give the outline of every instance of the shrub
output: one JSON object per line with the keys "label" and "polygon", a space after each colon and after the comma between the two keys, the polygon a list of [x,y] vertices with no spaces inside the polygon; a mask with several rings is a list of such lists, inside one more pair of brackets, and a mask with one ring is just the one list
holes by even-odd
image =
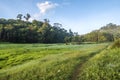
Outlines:
{"label": "shrub", "polygon": [[120,38],[114,42],[111,47],[112,49],[115,48],[120,48]]}

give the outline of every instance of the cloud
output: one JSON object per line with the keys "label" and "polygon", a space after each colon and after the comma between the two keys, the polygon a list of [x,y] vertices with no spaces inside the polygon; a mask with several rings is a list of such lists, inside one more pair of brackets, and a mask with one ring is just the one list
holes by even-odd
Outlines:
{"label": "cloud", "polygon": [[46,1],[42,3],[37,3],[37,7],[39,8],[41,14],[43,14],[43,15],[48,11],[58,6],[58,4],[57,3],[53,3],[49,1]]}
{"label": "cloud", "polygon": [[42,17],[47,13],[49,12],[58,6],[60,6],[56,3],[53,3],[49,1],[44,1],[46,2],[40,2],[36,4],[37,8],[38,6],[39,12],[34,14],[32,18],[31,16],[30,22],[31,21],[35,19],[38,20]]}

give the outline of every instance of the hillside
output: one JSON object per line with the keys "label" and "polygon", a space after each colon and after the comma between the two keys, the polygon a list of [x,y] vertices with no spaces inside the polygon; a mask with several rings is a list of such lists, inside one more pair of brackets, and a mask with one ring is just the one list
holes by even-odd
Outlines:
{"label": "hillside", "polygon": [[79,79],[77,80],[120,80],[120,62],[119,64],[120,58],[119,59],[120,55],[120,48],[114,48],[116,49],[112,49],[104,50],[100,53],[91,58],[83,67],[81,71],[82,72],[79,76]]}
{"label": "hillside", "polygon": [[120,38],[120,25],[118,25],[110,23],[105,26],[100,28],[99,31],[101,32],[113,34],[114,36],[118,36],[118,34]]}
{"label": "hillside", "polygon": [[78,36],[76,42],[112,42],[117,39],[120,38],[120,25],[117,25],[115,24],[110,23],[108,24],[107,25],[100,28],[101,29],[91,31],[91,32],[84,35],[82,35]]}

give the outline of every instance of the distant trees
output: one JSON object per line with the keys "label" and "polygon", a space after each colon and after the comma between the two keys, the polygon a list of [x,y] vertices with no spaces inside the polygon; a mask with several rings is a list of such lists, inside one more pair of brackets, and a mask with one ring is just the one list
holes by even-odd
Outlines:
{"label": "distant trees", "polygon": [[108,30],[109,29],[113,29],[118,27],[116,24],[110,23],[105,26],[101,27],[101,29]]}
{"label": "distant trees", "polygon": [[75,42],[79,43],[84,42],[111,42],[120,38],[120,25],[115,25],[117,24],[108,23],[110,24],[105,25],[107,26],[101,27],[101,29],[92,31],[92,32],[82,35],[74,35],[72,38],[72,39],[68,37],[65,39],[67,42],[70,42],[71,39],[71,42]]}
{"label": "distant trees", "polygon": [[24,17],[26,20],[27,22],[29,20],[31,16],[30,15],[28,12],[25,17],[24,15]]}
{"label": "distant trees", "polygon": [[49,19],[44,19],[45,24],[46,23],[49,23],[50,22]]}
{"label": "distant trees", "polygon": [[93,31],[93,32],[83,35],[83,41],[86,42],[109,42],[114,41],[114,38],[113,34],[102,32],[97,31]]}
{"label": "distant trees", "polygon": [[[68,31],[63,28],[62,27],[62,26],[55,25],[51,26],[48,21],[49,20],[45,20],[45,22],[34,20],[32,22],[24,21],[23,20],[22,22],[22,18],[20,18],[20,16],[19,14],[18,20],[19,18],[21,21],[12,19],[7,19],[9,20],[4,19],[0,19],[0,41],[12,42],[17,43],[39,43],[37,42],[42,43],[61,43],[65,42],[65,39],[64,41],[65,37],[69,36],[68,37],[72,34],[68,32],[66,32]],[[59,22],[58,24],[60,25]]]}
{"label": "distant trees", "polygon": [[[27,13],[25,17],[24,15],[24,17],[27,22],[30,18],[31,17],[29,13]],[[22,20],[23,15],[22,14],[18,14],[17,17],[17,19]]]}
{"label": "distant trees", "polygon": [[74,43],[91,42],[110,42],[116,40],[120,38],[120,27],[119,25],[111,24],[113,23],[108,24],[100,29],[99,30],[95,30],[91,32],[84,35],[79,35],[78,33],[72,32],[72,31],[70,28],[68,32],[67,30],[63,28],[62,24],[58,23],[54,23],[53,27],[49,22],[51,22],[47,19],[44,19],[44,22],[40,21],[34,20],[31,22],[28,21],[31,16],[28,13],[23,17],[27,20],[25,21],[22,20],[23,15],[22,14],[18,14],[17,16],[18,20],[10,19],[8,19],[0,18],[0,41],[4,41],[18,43],[50,43],[61,43],[66,42],[66,44],[71,43],[71,42]]}
{"label": "distant trees", "polygon": [[22,14],[18,14],[17,17],[20,21],[21,20],[23,15]]}

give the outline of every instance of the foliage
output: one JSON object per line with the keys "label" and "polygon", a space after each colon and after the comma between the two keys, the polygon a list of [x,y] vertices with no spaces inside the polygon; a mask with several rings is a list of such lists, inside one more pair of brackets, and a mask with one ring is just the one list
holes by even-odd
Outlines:
{"label": "foliage", "polygon": [[26,20],[27,22],[29,20],[31,16],[30,15],[28,12],[25,17],[24,15],[24,17]]}
{"label": "foliage", "polygon": [[80,35],[78,36],[79,35],[73,36],[73,42],[112,42],[120,38],[120,25],[117,25],[115,24],[110,23],[106,25],[107,26],[102,27],[98,30],[95,30],[89,33],[82,35]]}
{"label": "foliage", "polygon": [[81,73],[78,77],[80,78],[77,80],[120,80],[120,62],[119,64],[120,58],[119,59],[120,55],[120,48],[115,48],[117,49],[110,49],[102,51],[100,54],[98,54],[92,58],[83,66],[81,70]]}
{"label": "foliage", "polygon": [[18,14],[17,17],[17,18],[21,20],[23,15],[22,14]]}
{"label": "foliage", "polygon": [[113,49],[114,48],[120,48],[120,39],[117,40],[109,47]]}
{"label": "foliage", "polygon": [[112,24],[114,23],[110,23],[105,26],[101,27],[100,31],[105,33],[112,34],[114,39],[115,40],[120,38],[120,25]]}
{"label": "foliage", "polygon": [[70,36],[74,36],[70,34],[72,33],[72,31],[70,32],[66,32],[68,31],[63,28],[57,25],[51,26],[48,21],[49,20],[45,19],[45,22],[34,20],[32,22],[28,22],[29,17],[30,19],[30,14],[26,14],[25,18],[26,18],[27,21],[23,21],[21,20],[22,18],[22,14],[18,14],[18,17],[17,15],[18,20],[11,19],[5,20],[7,19],[0,19],[0,41],[10,42],[19,43],[39,43],[37,42],[42,43],[62,43],[66,41],[64,41],[65,37]]}

